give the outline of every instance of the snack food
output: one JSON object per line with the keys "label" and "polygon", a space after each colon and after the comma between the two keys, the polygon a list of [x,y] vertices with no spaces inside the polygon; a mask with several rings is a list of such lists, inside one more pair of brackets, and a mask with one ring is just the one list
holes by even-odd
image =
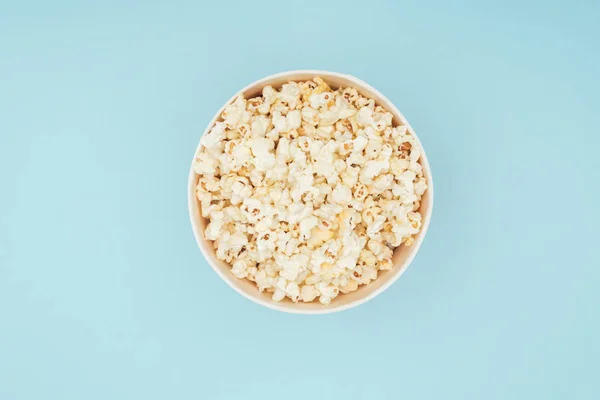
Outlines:
{"label": "snack food", "polygon": [[392,250],[401,244],[410,245],[421,228],[420,200],[427,187],[419,160],[421,151],[418,143],[404,126],[392,127],[392,115],[351,88],[330,89],[323,80],[317,78],[312,81],[286,83],[278,90],[266,85],[261,96],[246,100],[241,95],[225,108],[221,119],[203,138],[193,168],[199,176],[197,190],[203,216],[210,220],[204,236],[213,241],[217,257],[231,265],[231,272],[237,277],[255,282],[259,290],[271,292],[273,300],[313,301],[317,298],[325,305],[340,293],[348,293],[377,278],[378,271],[392,268]]}

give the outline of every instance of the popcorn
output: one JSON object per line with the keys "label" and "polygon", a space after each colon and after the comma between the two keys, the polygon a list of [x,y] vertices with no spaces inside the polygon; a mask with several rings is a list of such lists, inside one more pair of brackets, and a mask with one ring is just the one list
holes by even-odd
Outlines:
{"label": "popcorn", "polygon": [[330,239],[334,236],[334,232],[332,230],[315,228],[310,231],[310,235],[307,241],[307,246],[310,248],[314,248],[319,246]]}
{"label": "popcorn", "polygon": [[264,137],[271,123],[271,119],[264,116],[258,116],[251,122],[251,133],[253,137],[257,138]]}
{"label": "popcorn", "polygon": [[358,111],[356,115],[356,120],[359,125],[359,126],[364,127],[369,126],[374,123],[373,114],[373,109],[370,107],[361,107]]}
{"label": "popcorn", "polygon": [[248,276],[248,270],[247,272],[248,265],[248,261],[246,260],[238,259],[233,263],[231,271],[233,275],[240,279],[244,278]]}
{"label": "popcorn", "polygon": [[232,205],[236,205],[241,203],[245,199],[250,197],[252,193],[252,189],[250,185],[249,186],[248,181],[245,177],[241,177],[232,184],[231,189],[231,196],[230,201]]}
{"label": "popcorn", "polygon": [[272,296],[272,300],[277,301],[277,302],[282,300],[284,299],[286,295],[285,290],[280,289],[276,289]]}
{"label": "popcorn", "polygon": [[366,163],[369,160],[365,157],[361,153],[357,152],[358,153],[353,153],[349,156],[346,159],[346,164],[351,167],[357,167],[357,166],[362,168]]}
{"label": "popcorn", "polygon": [[383,243],[373,240],[369,240],[367,244],[368,249],[376,256],[382,252],[385,246]]}
{"label": "popcorn", "polygon": [[277,147],[276,154],[276,160],[281,163],[286,163],[290,161],[291,160],[290,147],[290,140],[284,137],[279,140]]}
{"label": "popcorn", "polygon": [[286,294],[292,301],[297,302],[297,300],[300,294],[299,285],[295,282],[289,282],[287,285],[285,290]]}
{"label": "popcorn", "polygon": [[313,126],[317,126],[319,122],[319,114],[317,110],[309,106],[307,106],[303,108],[301,112],[302,120],[309,124]]}
{"label": "popcorn", "polygon": [[391,258],[393,255],[393,251],[388,247],[384,245],[384,246],[378,254],[375,255],[380,263],[388,259],[392,259]]}
{"label": "popcorn", "polygon": [[359,176],[359,181],[366,185],[373,183],[373,178],[383,172],[387,171],[389,168],[389,162],[385,161],[375,160],[371,160],[367,162],[361,170]]}
{"label": "popcorn", "polygon": [[[309,100],[310,106],[314,109],[319,109],[325,106],[330,102],[331,102],[334,97],[333,93],[327,92],[323,93],[315,93],[310,96]],[[330,125],[332,124],[327,124]]]}
{"label": "popcorn", "polygon": [[368,158],[373,159],[377,158],[377,157],[382,149],[383,145],[383,140],[380,136],[376,136],[369,139],[367,145],[365,149],[365,153]]}
{"label": "popcorn", "polygon": [[206,230],[205,231],[205,238],[208,240],[217,240],[222,232],[224,224],[222,220],[217,219],[213,219],[207,226]]}
{"label": "popcorn", "polygon": [[299,222],[313,213],[313,209],[312,204],[305,204],[298,202],[289,205],[288,210],[288,214],[286,220],[289,224],[294,224]]}
{"label": "popcorn", "polygon": [[217,158],[214,157],[214,155],[210,155],[206,154],[208,155],[202,157],[195,161],[194,166],[194,171],[198,174],[202,176],[212,176],[216,173],[216,169],[219,163]]}
{"label": "popcorn", "polygon": [[208,149],[212,149],[218,147],[221,143],[224,137],[226,126],[223,122],[217,122],[208,134],[204,135],[201,140],[201,144]]}
{"label": "popcorn", "polygon": [[345,294],[349,293],[358,289],[358,282],[355,280],[350,280],[347,284],[341,287],[340,286],[340,291]]}
{"label": "popcorn", "polygon": [[293,110],[288,113],[284,116],[279,112],[275,112],[272,119],[273,124],[277,132],[289,132],[295,130],[300,127],[302,118],[299,110]]}
{"label": "popcorn", "polygon": [[422,196],[426,190],[427,188],[427,184],[425,178],[421,177],[415,182],[414,186],[415,194],[418,196]]}
{"label": "popcorn", "polygon": [[275,102],[277,92],[270,86],[266,86],[263,90],[262,95],[263,93],[263,102],[262,104],[258,106],[258,111],[262,114],[268,114],[270,110],[271,105]]}
{"label": "popcorn", "polygon": [[301,240],[306,240],[310,235],[313,228],[317,226],[319,219],[314,216],[310,216],[305,218],[300,221],[299,226]]}
{"label": "popcorn", "polygon": [[383,271],[387,270],[391,270],[393,267],[393,263],[390,257],[385,259],[383,259],[379,264],[379,269]]}
{"label": "popcorn", "polygon": [[[352,232],[356,226],[358,224],[362,222],[362,218],[360,214],[354,209],[345,209],[340,215],[340,232],[346,233],[348,232]],[[349,236],[344,236],[344,241],[349,240],[353,236],[347,237]],[[350,244],[346,244],[346,241],[344,246],[350,246]],[[354,245],[355,243],[351,244]]]}
{"label": "popcorn", "polygon": [[377,279],[377,275],[378,275],[376,267],[375,269],[375,264],[371,265],[367,264],[367,266],[363,267],[362,280],[363,278],[363,284],[366,284],[373,280]]}
{"label": "popcorn", "polygon": [[249,115],[246,110],[246,102],[241,94],[236,97],[233,103],[226,106],[222,114],[224,120],[226,125],[230,128],[236,128],[241,122],[245,122],[249,119]]}
{"label": "popcorn", "polygon": [[387,112],[377,112],[374,116],[374,121],[372,125],[371,126],[378,131],[383,131],[392,124],[393,115],[391,113]]}
{"label": "popcorn", "polygon": [[331,137],[334,132],[334,127],[332,126],[319,126],[315,131],[314,136],[320,139],[326,140],[331,138]]}
{"label": "popcorn", "polygon": [[[342,113],[345,109],[342,103],[342,98],[338,95],[335,101],[335,105],[323,111],[319,114],[319,121],[321,125],[326,126],[335,124],[342,117]],[[344,114],[345,118],[350,115]]]}
{"label": "popcorn", "polygon": [[300,127],[301,123],[301,115],[300,111],[296,110],[292,110],[294,111],[289,112],[286,117],[286,121],[289,130],[294,130]]}
{"label": "popcorn", "polygon": [[382,174],[384,175],[380,175],[375,179],[373,181],[371,193],[375,194],[379,194],[392,187],[393,179],[393,175],[391,174]]}
{"label": "popcorn", "polygon": [[342,182],[346,185],[350,187],[354,187],[357,184],[360,170],[360,168],[356,167],[348,167],[341,173]]}
{"label": "popcorn", "polygon": [[328,284],[324,282],[319,282],[316,287],[320,293],[319,300],[321,304],[326,305],[330,304],[331,300],[336,297],[339,293],[339,288]]}
{"label": "popcorn", "polygon": [[230,264],[233,276],[254,282],[259,291],[268,293],[275,302],[288,298],[292,301],[311,302],[317,300],[327,306],[341,293],[350,293],[377,278],[378,272],[393,269],[393,247],[412,245],[423,224],[418,209],[428,185],[419,162],[422,153],[419,144],[404,125],[393,126],[393,115],[352,88],[331,89],[320,77],[312,81],[287,83],[277,90],[270,86],[263,87],[262,95],[246,100],[241,94],[225,107],[221,118],[201,140],[201,147],[192,167],[198,175],[197,194],[202,216],[209,220],[203,235],[212,241],[218,258]]}
{"label": "popcorn", "polygon": [[257,247],[258,251],[262,253],[266,252],[270,252],[274,251],[276,246],[275,243],[276,237],[275,233],[267,229],[262,235],[258,237],[257,242]]}
{"label": "popcorn", "polygon": [[376,206],[371,206],[362,212],[362,220],[367,224],[365,225],[370,226],[375,223],[375,218],[379,216],[381,214],[382,210],[380,207]]}
{"label": "popcorn", "polygon": [[254,157],[253,161],[255,166],[258,171],[265,171],[270,169],[274,167],[276,162],[274,154],[270,152],[273,150],[274,144],[273,142],[265,138],[254,138],[249,141],[249,146],[251,150]]}
{"label": "popcorn", "polygon": [[367,236],[372,237],[376,234],[383,229],[383,226],[387,218],[385,215],[378,215],[373,221],[367,228]]}
{"label": "popcorn", "polygon": [[260,292],[264,292],[263,291],[271,286],[270,282],[264,269],[257,269],[257,271],[253,277],[256,284]]}
{"label": "popcorn", "polygon": [[344,205],[348,203],[352,198],[352,193],[349,187],[342,183],[338,183],[334,190],[332,191],[331,196],[331,201],[337,204]]}
{"label": "popcorn", "polygon": [[301,293],[300,297],[303,302],[312,302],[319,294],[318,290],[313,285],[308,284],[301,287]]}
{"label": "popcorn", "polygon": [[290,83],[282,85],[282,89],[279,93],[279,97],[283,102],[287,103],[290,109],[295,109],[300,101],[300,89],[299,85],[295,82],[290,82]]}
{"label": "popcorn", "polygon": [[362,136],[357,136],[353,141],[353,153],[360,153],[366,147],[368,143],[368,139],[366,137]]}
{"label": "popcorn", "polygon": [[336,159],[333,164],[336,171],[339,174],[345,170],[346,169],[346,165],[344,161],[340,159]]}

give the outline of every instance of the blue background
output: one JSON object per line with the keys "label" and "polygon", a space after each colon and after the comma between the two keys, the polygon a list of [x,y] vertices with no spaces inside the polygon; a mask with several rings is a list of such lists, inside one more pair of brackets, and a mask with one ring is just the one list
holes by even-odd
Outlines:
{"label": "blue background", "polygon": [[[600,2],[465,1],[366,1],[351,7],[346,1],[246,2],[80,2],[61,0],[0,2],[0,399],[447,399],[600,399],[600,310],[598,238],[600,67]],[[415,128],[429,156],[435,179],[436,201],[432,224],[421,251],[405,275],[384,294],[357,309],[326,316],[288,315],[260,307],[235,294],[207,265],[193,239],[186,207],[186,178],[194,149],[208,121],[228,98],[247,83],[277,71],[307,68],[351,73],[375,86],[394,102]]]}

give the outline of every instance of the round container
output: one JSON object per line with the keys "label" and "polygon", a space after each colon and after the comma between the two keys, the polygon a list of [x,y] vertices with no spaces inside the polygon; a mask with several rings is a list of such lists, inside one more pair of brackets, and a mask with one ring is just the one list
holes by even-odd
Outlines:
{"label": "round container", "polygon": [[[271,294],[266,292],[261,293],[255,284],[245,279],[238,279],[230,271],[230,266],[217,258],[211,241],[205,239],[203,234],[208,221],[201,216],[200,205],[196,195],[196,188],[199,176],[190,167],[188,187],[188,205],[192,228],[198,245],[210,265],[221,278],[237,292],[251,301],[272,309],[291,313],[308,314],[320,314],[336,312],[357,306],[373,298],[384,291],[402,275],[417,253],[423,241],[431,218],[433,203],[433,182],[430,167],[423,148],[420,162],[429,187],[422,197],[420,211],[422,218],[422,227],[412,246],[408,247],[402,245],[394,250],[393,259],[394,268],[387,271],[379,271],[378,278],[367,285],[361,285],[358,290],[347,294],[341,294],[335,298],[326,306],[316,301],[309,303],[295,303],[287,298],[279,302],[271,301]],[[263,87],[270,85],[277,88],[290,81],[307,81],[319,76],[333,88],[353,86],[363,96],[374,99],[377,105],[381,105],[394,116],[393,125],[407,125],[407,130],[418,140],[416,134],[400,111],[382,94],[366,83],[350,75],[325,71],[307,70],[278,73],[253,82],[234,95],[215,115],[208,125],[204,133],[207,134],[220,117],[226,105],[231,103],[241,92],[247,99],[261,94]],[[199,143],[195,155],[201,150]]]}

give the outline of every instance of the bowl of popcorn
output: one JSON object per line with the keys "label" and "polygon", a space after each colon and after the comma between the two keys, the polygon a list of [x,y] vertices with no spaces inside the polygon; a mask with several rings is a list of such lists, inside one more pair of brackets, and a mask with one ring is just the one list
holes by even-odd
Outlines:
{"label": "bowl of popcorn", "polygon": [[247,86],[229,100],[215,116],[202,136],[191,165],[188,189],[189,211],[194,234],[201,251],[217,274],[236,291],[254,302],[279,311],[309,314],[329,313],[350,308],[370,300],[389,287],[406,269],[418,251],[425,235],[432,213],[433,191],[430,167],[418,138],[404,117],[388,99],[363,81],[348,75],[323,71],[292,71],[269,76]]}

